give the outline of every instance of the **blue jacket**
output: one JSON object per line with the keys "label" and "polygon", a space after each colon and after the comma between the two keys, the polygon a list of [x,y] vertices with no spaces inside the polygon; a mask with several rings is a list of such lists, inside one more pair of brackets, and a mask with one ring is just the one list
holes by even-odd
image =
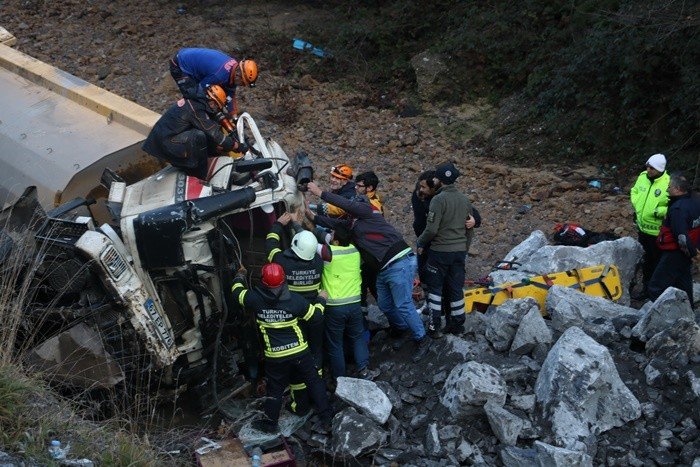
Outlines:
{"label": "blue jacket", "polygon": [[217,84],[223,86],[227,92],[236,89],[231,78],[231,72],[238,64],[237,60],[218,50],[202,48],[183,48],[177,54],[178,63],[181,70],[186,74],[190,76],[198,82],[203,89],[206,85]]}

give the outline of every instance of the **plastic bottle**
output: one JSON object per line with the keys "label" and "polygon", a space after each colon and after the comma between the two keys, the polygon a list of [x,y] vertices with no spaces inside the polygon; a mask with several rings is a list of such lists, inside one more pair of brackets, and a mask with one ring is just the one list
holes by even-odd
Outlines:
{"label": "plastic bottle", "polygon": [[252,467],[261,467],[262,463],[261,462],[262,455],[262,451],[259,447],[255,447],[252,452],[251,460],[252,464]]}
{"label": "plastic bottle", "polygon": [[65,449],[61,446],[61,442],[58,440],[52,440],[48,449],[49,454],[52,459],[61,460],[66,458],[67,449]]}

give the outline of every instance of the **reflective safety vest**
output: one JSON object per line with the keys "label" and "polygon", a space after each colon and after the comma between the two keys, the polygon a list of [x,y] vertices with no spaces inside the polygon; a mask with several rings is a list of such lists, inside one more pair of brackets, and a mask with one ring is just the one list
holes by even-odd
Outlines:
{"label": "reflective safety vest", "polygon": [[639,176],[635,184],[631,189],[630,198],[636,214],[636,222],[640,231],[648,235],[658,236],[661,224],[667,213],[669,201],[669,196],[667,191],[670,180],[670,175],[666,172],[651,182],[647,176],[647,174],[644,170]]}
{"label": "reflective safety vest", "polygon": [[322,289],[328,292],[327,306],[337,306],[351,304],[360,302],[361,298],[361,287],[360,254],[356,247],[352,245],[348,246],[341,246],[331,245],[332,257],[332,261],[324,263],[324,267],[322,275]]}

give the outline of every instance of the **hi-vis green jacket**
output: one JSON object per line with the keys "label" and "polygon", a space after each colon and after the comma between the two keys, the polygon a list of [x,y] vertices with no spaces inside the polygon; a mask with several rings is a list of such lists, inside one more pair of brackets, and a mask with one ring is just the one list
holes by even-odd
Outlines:
{"label": "hi-vis green jacket", "polygon": [[636,223],[640,231],[649,235],[658,236],[661,224],[667,213],[669,201],[668,189],[670,180],[669,174],[665,172],[659,177],[652,181],[648,177],[645,170],[639,176],[634,186],[632,187],[630,195],[631,202],[635,210],[635,217]]}
{"label": "hi-vis green jacket", "polygon": [[246,289],[241,278],[236,277],[232,287],[232,296],[241,306],[256,313],[256,320],[262,335],[264,343],[264,354],[266,358],[284,359],[308,350],[308,345],[300,326],[299,320],[309,321],[324,311],[325,301],[322,297],[316,297],[311,303],[295,292],[289,292],[286,285],[273,289],[262,287],[256,287],[250,290]]}

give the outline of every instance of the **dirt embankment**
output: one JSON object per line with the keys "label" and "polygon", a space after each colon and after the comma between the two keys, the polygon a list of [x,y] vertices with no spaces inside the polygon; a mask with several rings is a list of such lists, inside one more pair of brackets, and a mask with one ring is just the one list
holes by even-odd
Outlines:
{"label": "dirt embankment", "polygon": [[[18,37],[18,49],[159,112],[179,97],[167,70],[168,59],[182,46],[209,46],[240,55],[251,53],[261,57],[262,73],[258,87],[239,91],[240,105],[259,121],[264,134],[274,137],[289,154],[302,148],[313,156],[321,182],[331,165],[345,161],[359,171],[373,169],[380,177],[380,188],[390,220],[412,240],[410,194],[419,173],[447,159],[454,159],[464,175],[458,183],[481,211],[484,221],[474,243],[470,276],[481,276],[515,244],[536,228],[548,232],[556,222],[574,220],[593,230],[613,230],[622,235],[633,234],[627,196],[611,193],[616,181],[604,178],[602,191],[587,187],[588,180],[602,175],[595,166],[544,166],[536,159],[519,169],[502,164],[476,142],[457,148],[448,139],[455,131],[478,135],[487,131],[491,115],[501,115],[483,104],[446,109],[429,107],[423,115],[401,119],[395,110],[372,105],[377,99],[331,83],[322,83],[309,76],[298,77],[288,72],[300,57],[290,46],[301,22],[322,14],[307,5],[266,2],[236,4],[185,3],[185,14],[178,14],[178,5],[169,2],[99,1],[89,3],[70,1],[48,4],[36,1],[4,1],[0,22]],[[498,152],[519,152],[519,141],[504,142]],[[323,74],[324,62],[319,60],[317,78]],[[631,180],[622,180],[628,187]]]}

